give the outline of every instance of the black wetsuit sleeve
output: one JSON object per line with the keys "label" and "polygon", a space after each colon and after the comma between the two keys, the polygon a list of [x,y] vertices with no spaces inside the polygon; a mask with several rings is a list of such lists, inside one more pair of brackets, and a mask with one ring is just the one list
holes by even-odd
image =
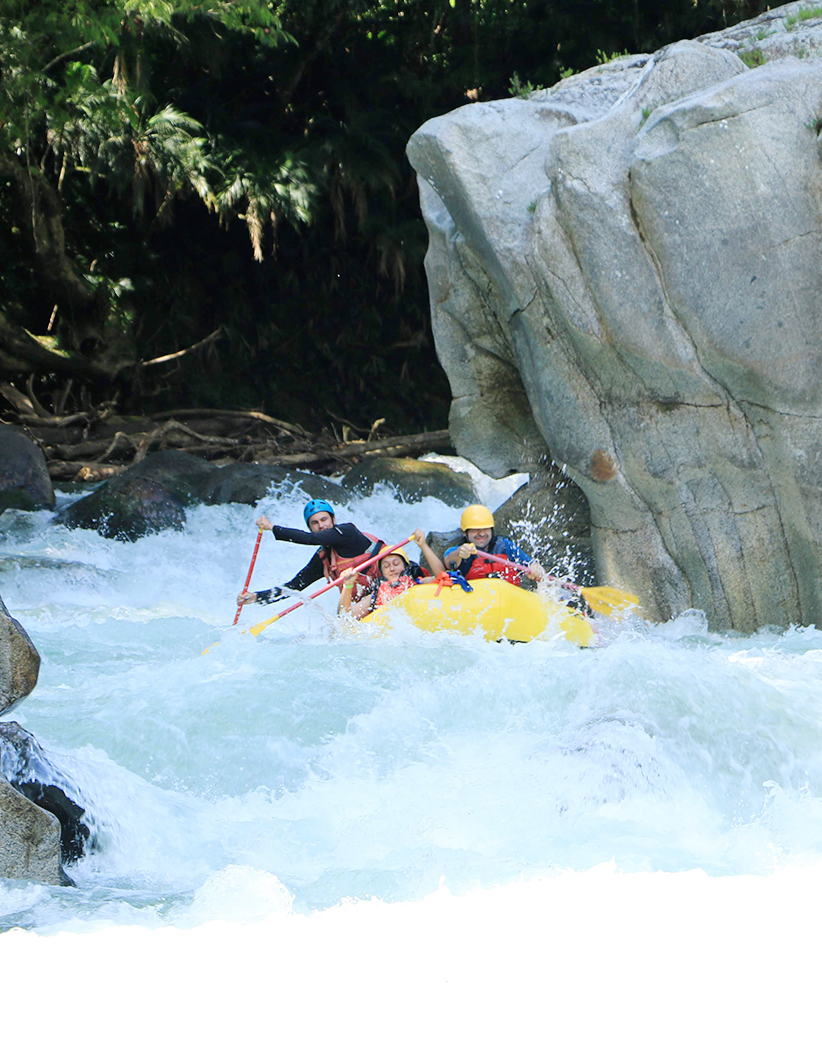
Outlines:
{"label": "black wetsuit sleeve", "polygon": [[272,530],[274,535],[278,540],[287,541],[298,544],[333,548],[341,557],[348,558],[367,552],[372,541],[352,523],[344,523],[319,532],[306,531],[273,525]]}
{"label": "black wetsuit sleeve", "polygon": [[324,577],[324,570],[322,561],[318,554],[315,553],[304,567],[290,580],[286,584],[287,587],[297,591],[303,590],[316,581]]}
{"label": "black wetsuit sleeve", "polygon": [[[324,576],[322,561],[318,554],[314,554],[306,565],[281,588],[297,591],[303,590]],[[256,591],[257,601],[261,603],[270,603],[283,597],[280,587],[274,587],[273,589]]]}

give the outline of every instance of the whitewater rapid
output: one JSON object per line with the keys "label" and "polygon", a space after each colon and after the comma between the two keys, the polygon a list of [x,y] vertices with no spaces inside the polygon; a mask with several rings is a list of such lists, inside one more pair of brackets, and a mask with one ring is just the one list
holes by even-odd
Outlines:
{"label": "whitewater rapid", "polygon": [[[288,964],[283,935],[297,952],[318,929],[341,929],[340,944],[369,936],[390,949],[392,929],[417,913],[425,923],[429,960],[463,908],[473,908],[485,942],[502,920],[516,933],[510,964],[523,964],[529,914],[556,916],[558,906],[597,907],[597,893],[614,886],[633,900],[642,881],[672,923],[700,886],[716,903],[713,922],[747,892],[759,892],[761,905],[817,889],[822,873],[822,634],[813,628],[742,635],[710,633],[695,611],[664,625],[605,626],[600,648],[582,651],[561,639],[514,646],[400,628],[378,639],[335,621],[335,592],[318,599],[254,637],[243,631],[277,609],[247,606],[236,630],[229,627],[256,536],[254,519],[262,509],[279,523],[301,527],[302,494],[271,494],[257,510],[241,505],[191,508],[185,529],[123,544],[61,527],[49,513],[0,515],[0,592],[43,656],[38,687],[6,716],[33,733],[57,767],[75,780],[92,820],[94,851],[68,869],[74,889],[0,880],[0,955],[26,951],[32,938],[48,938],[47,958],[70,946],[104,962],[122,928],[140,927],[131,947],[149,946],[155,960],[191,935],[190,958],[200,949],[245,950],[252,936]],[[438,500],[404,505],[384,489],[340,509],[338,516],[392,541],[416,528],[454,528],[456,513]],[[265,537],[250,588],[263,588],[287,580],[305,562],[308,550]],[[493,506],[512,490],[489,485],[482,491]],[[552,927],[570,943],[573,925],[554,920]],[[650,926],[633,920],[634,937]]]}

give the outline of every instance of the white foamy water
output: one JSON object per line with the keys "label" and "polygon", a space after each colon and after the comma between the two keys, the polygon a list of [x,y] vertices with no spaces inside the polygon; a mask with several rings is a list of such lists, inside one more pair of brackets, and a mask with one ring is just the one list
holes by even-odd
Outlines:
{"label": "white foamy water", "polygon": [[[633,1009],[635,1026],[674,995],[659,958],[677,966],[679,983],[715,987],[721,953],[735,959],[725,970],[744,988],[748,966],[792,991],[790,1007],[779,998],[783,1028],[813,991],[805,975],[819,957],[802,943],[813,934],[822,870],[822,634],[811,628],[742,636],[710,634],[696,612],[664,625],[608,628],[603,647],[582,651],[561,640],[512,646],[402,629],[379,638],[335,624],[335,592],[321,597],[254,637],[242,631],[278,608],[247,607],[236,630],[229,627],[254,544],[256,510],[238,505],[191,509],[186,530],[122,544],[53,524],[49,514],[0,515],[0,592],[43,656],[36,692],[6,715],[33,733],[53,762],[76,782],[93,819],[95,850],[69,869],[74,889],[0,881],[0,955],[7,987],[41,959],[58,970],[77,956],[102,970],[131,951],[162,1002],[166,964],[183,957],[202,987],[218,963],[237,988],[265,966],[288,998],[268,1017],[292,1036],[344,1036],[332,1014],[359,1015],[376,1037],[545,1036],[567,1016],[566,1037],[602,1036]],[[338,512],[388,540],[400,540],[416,527],[453,528],[456,512],[434,500],[410,507],[381,491]],[[310,551],[264,537],[251,589],[283,582],[305,562]],[[279,522],[302,527],[301,497],[270,498],[261,507]],[[420,1011],[437,996],[458,1004],[432,1027]],[[631,963],[645,978],[640,1012],[626,1000]],[[769,1019],[762,985],[759,1018],[734,1020],[751,1037]],[[695,1036],[686,1012],[654,1036]],[[201,1036],[225,1037],[229,1028],[213,1008]],[[610,1003],[611,1017],[585,997],[594,981]],[[187,1006],[181,1030],[203,1012]],[[310,1000],[321,992],[331,1003],[325,1011]],[[310,1009],[294,1005],[304,985]],[[98,1002],[121,994],[114,982]]]}

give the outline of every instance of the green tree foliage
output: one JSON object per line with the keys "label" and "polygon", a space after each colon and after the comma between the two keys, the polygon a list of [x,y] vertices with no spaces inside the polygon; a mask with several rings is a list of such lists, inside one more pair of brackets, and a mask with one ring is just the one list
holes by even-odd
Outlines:
{"label": "green tree foliage", "polygon": [[[118,390],[122,407],[156,410],[181,404],[253,406],[312,425],[338,414],[365,425],[384,414],[395,430],[445,422],[448,387],[434,359],[422,262],[426,244],[412,172],[403,154],[407,138],[426,119],[468,102],[508,96],[511,82],[553,84],[566,68],[587,68],[602,54],[645,51],[756,13],[759,7],[720,0],[461,0],[157,0],[0,0],[0,368],[0,378],[19,382],[33,373],[44,401],[71,377],[98,401]],[[170,355],[179,356],[155,366],[143,363]]]}

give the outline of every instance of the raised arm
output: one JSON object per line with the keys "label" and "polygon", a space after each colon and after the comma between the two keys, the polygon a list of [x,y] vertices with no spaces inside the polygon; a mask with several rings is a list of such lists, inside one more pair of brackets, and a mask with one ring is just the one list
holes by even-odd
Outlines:
{"label": "raised arm", "polygon": [[355,585],[356,575],[353,569],[344,569],[341,576],[343,580],[341,588],[341,595],[338,607],[338,614],[346,613],[359,620],[371,612],[371,597],[365,597],[361,600],[352,602],[352,596]]}
{"label": "raised arm", "polygon": [[475,555],[475,548],[472,543],[466,542],[457,547],[454,547],[448,550],[445,555],[445,567],[449,569],[456,569],[462,561],[466,560]]}
{"label": "raised arm", "polygon": [[418,528],[414,532],[412,538],[418,546],[433,576],[435,576],[445,570],[444,564],[428,545],[425,539],[425,535],[422,529]]}

